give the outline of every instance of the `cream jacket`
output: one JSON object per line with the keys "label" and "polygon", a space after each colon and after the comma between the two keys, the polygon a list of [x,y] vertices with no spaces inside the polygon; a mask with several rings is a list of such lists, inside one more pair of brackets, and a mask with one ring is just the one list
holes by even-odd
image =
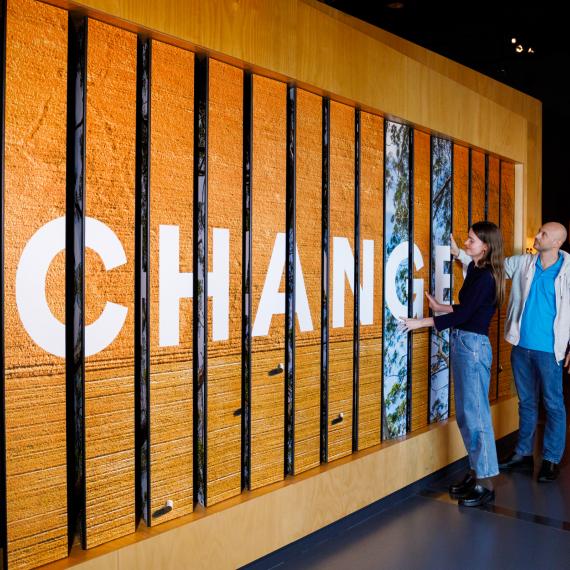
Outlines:
{"label": "cream jacket", "polygon": [[[521,320],[534,276],[538,254],[525,254],[505,258],[505,264],[506,278],[513,280],[509,299],[505,324],[505,340],[514,345],[519,344]],[[563,260],[563,264],[555,281],[556,306],[557,310],[554,322],[554,352],[557,361],[564,360],[570,339],[570,254],[560,250]],[[461,249],[458,258],[465,266],[471,262],[471,258]]]}

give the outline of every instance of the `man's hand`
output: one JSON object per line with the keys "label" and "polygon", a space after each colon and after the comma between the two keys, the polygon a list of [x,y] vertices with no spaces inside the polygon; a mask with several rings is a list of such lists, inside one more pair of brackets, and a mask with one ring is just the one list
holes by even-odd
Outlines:
{"label": "man's hand", "polygon": [[564,366],[566,368],[568,368],[569,373],[570,371],[570,352],[568,352],[568,354],[566,356]]}
{"label": "man's hand", "polygon": [[457,258],[459,255],[460,251],[458,246],[454,239],[453,235],[451,233],[450,238],[450,252],[452,256]]}

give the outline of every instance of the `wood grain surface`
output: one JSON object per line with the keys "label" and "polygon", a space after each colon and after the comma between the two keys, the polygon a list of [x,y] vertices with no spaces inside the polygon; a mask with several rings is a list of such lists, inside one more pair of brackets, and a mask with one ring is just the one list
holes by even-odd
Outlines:
{"label": "wood grain surface", "polygon": [[161,302],[161,287],[166,287],[166,280],[175,281],[174,272],[161,275],[161,257],[177,245],[164,241],[161,245],[161,228],[174,227],[178,232],[178,258],[175,268],[181,273],[192,274],[193,249],[193,188],[194,54],[153,40],[152,44],[151,93],[150,207],[150,436],[150,505],[152,514],[162,508],[168,499],[174,502],[174,507],[170,512],[157,518],[151,517],[152,526],[193,511],[193,455],[192,320],[192,298],[188,296],[180,298],[177,305],[179,323],[176,340],[161,346],[160,335],[166,336],[166,329],[161,332],[161,321],[165,322],[166,307]]}
{"label": "wood grain surface", "polygon": [[[359,382],[358,449],[363,449],[380,443],[381,422],[382,354],[383,262],[383,172],[384,122],[382,117],[361,112],[361,167],[360,190],[360,304],[361,308],[359,333],[360,337],[359,372]],[[364,322],[363,313],[364,295],[368,294],[365,283],[365,269],[368,274],[370,264],[373,264],[372,285],[372,322]],[[364,245],[365,240],[373,242],[372,259]]]}
{"label": "wood grain surface", "polygon": [[[209,67],[209,129],[208,152],[208,270],[211,276],[208,281],[209,302],[208,309],[208,354],[207,427],[207,506],[241,493],[241,416],[233,414],[242,407],[241,380],[242,268],[242,193],[243,117],[243,71],[210,58]],[[220,230],[229,230],[229,255],[225,270],[228,274],[227,292],[216,287],[224,281],[216,273],[223,260],[219,244],[214,252],[214,243]],[[228,295],[229,318],[227,331],[213,331],[213,319],[219,321],[224,307],[221,303],[222,295]]]}
{"label": "wood grain surface", "polygon": [[[7,4],[5,140],[4,161],[5,190],[4,197],[4,304],[5,329],[2,333],[5,347],[5,376],[4,380],[6,461],[7,560],[9,568],[32,568],[67,556],[66,390],[65,385],[65,358],[47,352],[34,341],[22,324],[16,300],[16,274],[24,248],[35,233],[46,224],[65,215],[66,177],[66,122],[67,12],[31,0],[9,0]],[[55,257],[48,270],[45,291],[49,310],[58,321],[65,323],[65,259],[64,248],[65,231],[62,225],[60,236],[62,251]],[[63,326],[60,345],[65,346]]]}
{"label": "wood grain surface", "polygon": [[[278,233],[285,233],[286,169],[286,84],[255,75],[253,81],[252,235],[252,253],[253,329],[258,313],[263,289]],[[252,338],[251,419],[251,489],[280,480],[284,477],[284,372],[278,368],[285,363],[284,326],[284,295],[283,302],[271,319],[269,330]],[[284,265],[279,290],[280,294],[285,292]],[[274,251],[285,260],[285,242],[283,238],[281,252]]]}
{"label": "wood grain surface", "polygon": [[470,174],[471,178],[471,225],[479,221],[485,221],[486,190],[485,185],[485,153],[472,149],[471,152],[471,170]]}
{"label": "wood grain surface", "polygon": [[[331,461],[352,453],[353,391],[353,350],[354,296],[346,276],[342,276],[343,296],[341,290],[335,293],[343,298],[344,310],[344,319],[343,326],[333,326],[334,308],[329,303],[329,341],[328,416],[328,457]],[[354,158],[354,108],[331,101],[330,108],[330,221],[331,253],[329,299],[334,300],[335,238],[345,238],[348,242],[352,255],[354,255],[354,201],[355,197]],[[331,424],[335,419],[343,419],[339,423]]]}
{"label": "wood grain surface", "polygon": [[301,330],[299,319],[296,319],[295,344],[295,404],[294,469],[295,475],[320,464],[320,453],[321,313],[321,280],[322,204],[322,98],[302,90],[297,90],[296,174],[296,238],[313,330]]}
{"label": "wood grain surface", "polygon": [[[490,156],[488,158],[488,185],[487,208],[487,220],[499,225],[499,202],[500,198],[499,179],[499,170],[500,162],[498,158]],[[492,349],[491,382],[490,380],[489,396],[491,401],[497,398],[498,394],[498,377],[500,356],[499,353],[500,346],[499,339],[499,311],[496,310],[491,321],[489,331],[489,337]]]}
{"label": "wood grain surface", "polygon": [[[501,161],[500,166],[501,195],[500,208],[500,225],[503,236],[506,256],[514,255],[515,197],[515,165],[509,162]],[[504,331],[508,302],[511,286],[510,280],[506,281],[507,297],[500,311],[499,352],[499,370],[498,391],[499,397],[512,395],[516,393],[514,385],[513,375],[510,358],[512,345],[505,340]]]}
{"label": "wood grain surface", "polygon": [[134,453],[134,264],[136,85],[137,40],[135,35],[90,19],[88,25],[86,149],[86,215],[97,219],[107,225],[121,241],[127,262],[107,273],[98,254],[88,248],[85,254],[85,322],[87,327],[100,316],[106,302],[112,302],[127,308],[127,316],[121,331],[111,344],[99,352],[85,358],[85,468],[86,490],[86,537],[89,548],[135,531]]}

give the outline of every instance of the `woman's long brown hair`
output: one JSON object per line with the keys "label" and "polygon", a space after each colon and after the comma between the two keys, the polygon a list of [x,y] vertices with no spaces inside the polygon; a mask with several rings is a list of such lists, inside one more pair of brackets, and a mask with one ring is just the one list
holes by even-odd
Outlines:
{"label": "woman's long brown hair", "polygon": [[498,306],[502,305],[505,299],[505,281],[504,258],[504,251],[502,234],[496,224],[486,221],[474,223],[471,228],[480,240],[487,245],[488,248],[485,254],[478,264],[479,267],[489,266],[495,281],[496,289],[496,302]]}

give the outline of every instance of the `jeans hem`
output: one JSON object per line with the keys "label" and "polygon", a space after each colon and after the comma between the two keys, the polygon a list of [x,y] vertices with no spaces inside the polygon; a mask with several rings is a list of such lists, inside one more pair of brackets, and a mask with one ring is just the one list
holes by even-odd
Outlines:
{"label": "jeans hem", "polygon": [[515,447],[515,453],[523,457],[533,456],[533,452],[532,451],[528,452],[521,452],[518,447]]}
{"label": "jeans hem", "polygon": [[548,461],[554,464],[560,464],[561,460],[561,458],[557,459],[558,460],[551,459],[548,457],[544,456],[543,459],[544,461]]}
{"label": "jeans hem", "polygon": [[476,476],[477,479],[482,479],[491,478],[499,475],[499,470],[497,470],[497,471],[491,474],[485,475],[481,475],[477,473]]}

